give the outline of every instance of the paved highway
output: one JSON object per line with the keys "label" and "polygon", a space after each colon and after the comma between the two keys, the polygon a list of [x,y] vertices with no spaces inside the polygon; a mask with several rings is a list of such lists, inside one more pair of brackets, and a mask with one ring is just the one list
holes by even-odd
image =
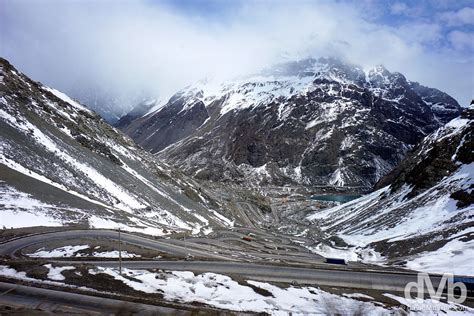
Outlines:
{"label": "paved highway", "polygon": [[[72,230],[70,231],[64,231],[33,235],[28,236],[0,244],[0,255],[7,256],[16,257],[16,253],[20,250],[28,246],[55,240],[71,240],[85,238],[105,238],[113,240],[118,240],[118,232],[109,230]],[[121,233],[121,238],[123,242],[175,255],[186,256],[190,254],[196,257],[202,257],[211,259],[226,260],[235,260],[235,259],[220,255],[197,249],[191,249],[184,246],[168,243],[166,243],[166,239],[159,240],[150,239],[127,233]]]}
{"label": "paved highway", "polygon": [[[167,243],[167,239],[157,240],[149,239],[126,233],[122,233],[122,238],[124,242],[177,255],[185,256],[189,253],[197,257],[210,259],[215,261],[124,261],[122,266],[137,269],[151,269],[186,270],[199,273],[206,272],[211,272],[229,275],[236,275],[255,280],[318,285],[382,290],[391,291],[403,291],[407,283],[417,280],[416,273],[388,271],[361,271],[360,267],[355,270],[343,266],[330,269],[331,265],[326,265],[320,268],[306,268],[232,261],[236,259],[202,250],[186,248],[171,242]],[[118,239],[118,232],[105,230],[83,230],[79,231],[65,231],[28,236],[0,244],[0,255],[13,256],[23,248],[35,244],[61,239],[79,239],[87,237],[100,237],[112,239]],[[66,264],[77,263],[85,263],[98,266],[115,267],[119,264],[113,261],[106,261],[68,260]],[[432,281],[435,286],[439,283],[440,277],[433,276]],[[62,261],[55,260],[58,264]]]}
{"label": "paved highway", "polygon": [[[417,282],[417,275],[413,273],[369,271],[340,270],[334,269],[312,268],[293,267],[270,265],[257,264],[242,262],[200,261],[163,261],[124,261],[121,266],[132,269],[157,269],[181,271],[192,271],[196,273],[210,272],[232,276],[234,275],[258,281],[290,283],[304,285],[319,285],[339,287],[403,292],[406,284],[409,282]],[[108,261],[81,261],[81,263],[104,267],[118,267],[118,262]],[[440,280],[439,276],[432,276],[432,284],[437,288]],[[71,264],[71,261],[55,261],[58,263]]]}
{"label": "paved highway", "polygon": [[[266,235],[269,238],[274,238],[272,242],[268,242],[263,239],[256,241],[250,243],[241,239],[246,234],[230,231],[225,231],[224,237],[216,238],[189,238],[185,241],[173,239],[150,239],[131,234],[125,233],[121,234],[123,242],[182,257],[184,257],[190,254],[197,258],[201,258],[217,260],[237,261],[239,257],[242,260],[254,260],[251,258],[255,258],[265,261],[271,260],[276,261],[309,264],[321,263],[325,260],[322,256],[312,253],[300,246],[296,245],[288,245],[289,241],[282,238]],[[118,239],[118,232],[109,230],[72,230],[70,231],[54,232],[28,236],[11,241],[6,243],[0,244],[0,255],[15,257],[18,251],[31,245],[40,244],[50,241],[61,240],[78,240],[82,238],[105,238],[110,240],[114,240]]]}
{"label": "paved highway", "polygon": [[201,307],[197,308],[192,306],[169,307],[137,303],[88,295],[53,290],[0,282],[0,305],[4,309],[0,313],[4,312],[7,305],[10,309],[7,311],[12,314],[16,310],[26,316],[28,311],[43,312],[55,314],[68,315],[133,315],[201,315],[218,314],[218,311]]}

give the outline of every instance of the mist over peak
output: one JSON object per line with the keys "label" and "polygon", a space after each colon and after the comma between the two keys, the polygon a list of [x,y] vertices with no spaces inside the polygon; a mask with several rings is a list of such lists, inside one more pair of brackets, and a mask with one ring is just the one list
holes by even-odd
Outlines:
{"label": "mist over peak", "polygon": [[[425,6],[418,17],[408,12],[409,4],[404,6],[406,11],[390,10],[390,6],[371,4],[370,9],[362,3],[348,1],[334,2],[303,2],[251,3],[238,1],[232,4],[177,2],[162,1],[80,2],[45,1],[39,2],[6,0],[1,2],[0,19],[2,21],[0,55],[12,61],[19,69],[35,79],[66,92],[113,121],[145,99],[168,96],[182,88],[206,77],[222,80],[256,72],[278,63],[299,60],[310,57],[333,56],[369,69],[378,64],[384,64],[388,69],[401,72],[409,78],[453,95],[462,104],[467,104],[472,97],[473,73],[473,46],[468,44],[473,29],[468,19],[455,20],[456,16],[448,13],[469,5],[461,0],[448,7],[434,3]],[[451,23],[444,23],[448,14]]]}

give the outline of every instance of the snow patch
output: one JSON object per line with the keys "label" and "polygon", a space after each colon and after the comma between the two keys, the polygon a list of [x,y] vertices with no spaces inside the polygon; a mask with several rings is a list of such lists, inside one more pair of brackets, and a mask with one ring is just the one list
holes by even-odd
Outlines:
{"label": "snow patch", "polygon": [[286,315],[290,313],[294,315],[319,314],[346,314],[354,310],[362,311],[370,315],[380,315],[385,314],[387,310],[372,303],[360,301],[332,294],[313,287],[295,288],[297,287],[281,288],[264,282],[246,281],[250,285],[268,291],[271,296],[264,296],[255,292],[250,286],[242,285],[227,276],[211,273],[205,273],[196,275],[192,272],[182,271],[173,271],[165,273],[154,273],[144,270],[137,270],[123,269],[123,275],[128,277],[121,276],[116,269],[99,267],[89,272],[92,274],[105,273],[124,283],[135,290],[147,293],[163,293],[165,299],[186,302],[199,302],[220,308],[238,311],[245,311],[265,313],[276,315]]}
{"label": "snow patch", "polygon": [[457,315],[471,315],[474,313],[474,309],[466,306],[453,303],[447,303],[431,299],[408,299],[392,294],[385,293],[383,295],[396,301],[410,308],[411,311],[417,315],[432,315],[436,314],[438,315],[442,314]]}
{"label": "snow patch", "polygon": [[474,272],[472,268],[472,262],[474,258],[474,240],[464,241],[457,239],[455,239],[450,241],[442,247],[434,251],[422,253],[414,259],[408,261],[406,266],[411,269],[425,272],[436,273],[453,273],[473,276]]}
{"label": "snow patch", "polygon": [[42,265],[50,270],[49,271],[47,277],[52,280],[57,281],[63,281],[66,279],[65,278],[62,274],[63,271],[72,270],[76,269],[74,268],[76,267],[71,266],[53,267],[52,264],[44,264],[46,265]]}
{"label": "snow patch", "polygon": [[88,218],[89,222],[89,225],[93,228],[116,229],[120,228],[125,231],[134,232],[138,232],[154,236],[160,236],[167,235],[163,231],[163,229],[155,226],[134,227],[117,222],[111,219],[103,218],[98,217],[93,215]]}
{"label": "snow patch", "polygon": [[65,94],[55,89],[49,87],[43,86],[42,88],[45,90],[50,92],[63,101],[73,106],[74,107],[87,112],[92,113],[91,111],[74,100]]}
{"label": "snow patch", "polygon": [[71,257],[74,257],[78,251],[90,248],[90,246],[86,245],[78,245],[74,246],[65,246],[56,248],[52,250],[44,250],[44,248],[39,249],[33,253],[25,254],[30,257],[45,258]]}
{"label": "snow patch", "polygon": [[[94,252],[91,257],[106,258],[120,258],[119,251],[107,251],[105,252]],[[121,251],[121,257],[124,258],[138,258],[142,256],[137,254],[126,252],[128,251]]]}

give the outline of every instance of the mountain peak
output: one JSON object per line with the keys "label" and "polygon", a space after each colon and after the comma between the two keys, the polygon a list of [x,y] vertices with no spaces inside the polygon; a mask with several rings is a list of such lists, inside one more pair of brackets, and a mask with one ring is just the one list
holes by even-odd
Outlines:
{"label": "mountain peak", "polygon": [[378,66],[370,72],[368,82],[362,68],[334,58],[307,59],[279,64],[256,75],[218,84],[202,83],[187,88],[175,94],[162,109],[136,120],[122,129],[140,144],[161,158],[195,176],[206,179],[270,184],[293,183],[305,185],[338,185],[359,188],[371,188],[374,183],[396,165],[409,149],[429,133],[459,114],[460,108],[456,101],[438,90],[410,84],[402,74],[389,72],[384,66]]}
{"label": "mountain peak", "polygon": [[380,65],[377,65],[373,68],[369,70],[368,75],[367,75],[370,82],[380,84],[386,84],[390,83],[390,76],[392,75],[390,71],[387,70],[384,66],[379,64]]}
{"label": "mountain peak", "polygon": [[385,73],[389,74],[389,72],[386,67],[382,64],[377,64],[371,71],[375,73],[381,73],[381,74]]}

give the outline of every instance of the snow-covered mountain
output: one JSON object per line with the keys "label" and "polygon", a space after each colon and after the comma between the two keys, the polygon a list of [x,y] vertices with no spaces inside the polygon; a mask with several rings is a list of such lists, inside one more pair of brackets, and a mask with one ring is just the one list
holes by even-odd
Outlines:
{"label": "snow-covered mountain", "polygon": [[424,137],[458,115],[461,110],[459,104],[445,93],[408,81],[401,73],[391,73],[380,65],[366,73],[359,67],[331,58],[321,58],[281,64],[253,76],[222,83],[207,81],[189,87],[177,93],[165,104],[153,108],[145,115],[130,121],[123,121],[119,126],[139,144],[171,164],[200,179],[236,182],[263,185],[267,184],[278,185],[292,184],[352,187],[356,190],[367,190],[398,164],[409,150]]}
{"label": "snow-covered mountain", "polygon": [[460,116],[428,136],[402,161],[400,165],[377,183],[378,190],[364,197],[336,207],[312,213],[308,218],[319,225],[328,236],[333,236],[333,244],[319,245],[317,251],[348,256],[352,259],[359,259],[404,265],[410,268],[434,272],[455,272],[459,274],[472,274],[472,260],[474,252],[474,109],[471,105]]}
{"label": "snow-covered mountain", "polygon": [[233,225],[232,214],[226,214],[223,206],[205,193],[198,184],[167,165],[157,162],[152,155],[136,146],[132,140],[105,122],[96,114],[61,92],[31,80],[19,72],[4,59],[0,59],[0,226],[27,226],[76,224],[92,227],[114,228],[121,226],[129,230],[153,234],[160,234],[172,231],[191,230],[195,233],[209,232],[212,227],[224,227]]}

